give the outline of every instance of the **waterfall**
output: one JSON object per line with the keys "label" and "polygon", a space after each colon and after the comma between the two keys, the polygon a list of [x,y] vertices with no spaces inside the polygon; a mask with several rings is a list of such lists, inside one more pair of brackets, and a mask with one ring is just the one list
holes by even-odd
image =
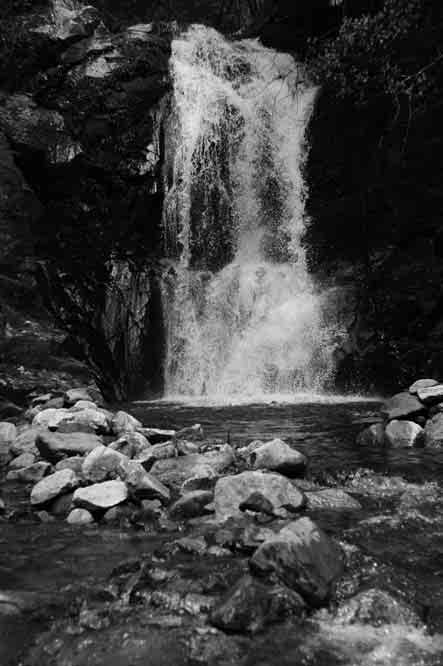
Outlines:
{"label": "waterfall", "polygon": [[243,398],[323,390],[333,370],[331,333],[322,321],[322,305],[307,268],[302,239],[304,230],[306,189],[302,174],[307,150],[305,134],[317,91],[308,83],[302,67],[296,64],[291,56],[268,49],[255,40],[230,42],[211,27],[193,26],[173,42],[171,65],[174,86],[173,109],[169,123],[165,176],[166,195],[163,226],[166,253],[171,261],[164,277],[163,298],[166,332],[165,386],[167,397],[206,395],[215,398]]}

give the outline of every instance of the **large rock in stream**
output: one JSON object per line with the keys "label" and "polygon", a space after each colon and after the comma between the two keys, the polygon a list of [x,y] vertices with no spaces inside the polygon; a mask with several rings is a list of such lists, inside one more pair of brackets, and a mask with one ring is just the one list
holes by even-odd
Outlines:
{"label": "large rock in stream", "polygon": [[319,606],[327,602],[331,596],[333,585],[344,572],[344,558],[340,547],[333,541],[312,521],[307,516],[291,523],[285,527],[273,537],[264,542],[257,550],[250,561],[251,569],[259,575],[264,576],[274,574],[286,585],[300,594],[311,606]]}
{"label": "large rock in stream", "polygon": [[80,433],[63,434],[48,431],[39,433],[36,439],[36,446],[42,457],[45,459],[55,463],[66,457],[88,454],[96,448],[102,445],[102,439],[94,434]]}
{"label": "large rock in stream", "polygon": [[386,426],[385,435],[385,439],[387,444],[394,448],[418,447],[424,445],[424,431],[419,425],[413,422],[405,420],[393,420]]}
{"label": "large rock in stream", "polygon": [[263,469],[277,472],[288,477],[295,477],[303,475],[306,470],[307,464],[307,460],[305,456],[297,450],[293,449],[281,439],[276,439],[256,448],[251,452],[249,457],[253,467],[258,470]]}
{"label": "large rock in stream", "polygon": [[225,477],[218,480],[215,487],[214,503],[217,518],[223,520],[231,516],[239,516],[243,513],[241,507],[252,496],[262,495],[265,504],[277,515],[283,510],[290,512],[295,512],[301,509],[305,503],[305,496],[287,479],[279,474],[256,471],[248,471],[239,474]]}
{"label": "large rock in stream", "polygon": [[126,484],[118,480],[111,480],[89,486],[84,488],[80,488],[75,491],[72,502],[75,507],[83,508],[93,513],[98,512],[104,512],[113,507],[121,504],[127,500],[129,495]]}
{"label": "large rock in stream", "polygon": [[228,444],[219,449],[203,454],[192,454],[170,459],[158,460],[151,469],[151,473],[155,476],[168,487],[178,489],[185,482],[191,479],[212,480],[222,473],[234,462],[235,458],[233,450]]}
{"label": "large rock in stream", "polygon": [[419,416],[424,414],[426,410],[422,402],[408,392],[404,392],[395,395],[384,403],[381,410],[382,415],[388,420],[401,419],[409,419],[413,417]]}

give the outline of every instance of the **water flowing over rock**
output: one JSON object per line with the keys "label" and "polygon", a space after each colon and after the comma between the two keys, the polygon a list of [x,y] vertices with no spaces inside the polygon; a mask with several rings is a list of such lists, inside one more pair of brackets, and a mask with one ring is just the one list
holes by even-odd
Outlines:
{"label": "water flowing over rock", "polygon": [[165,390],[168,395],[246,396],[322,389],[333,371],[332,338],[322,319],[321,300],[308,273],[303,247],[305,187],[302,174],[305,153],[305,134],[316,92],[306,83],[304,71],[290,57],[267,49],[253,40],[230,43],[210,27],[194,26],[173,42],[172,73],[174,84],[173,114],[169,122],[170,144],[166,157],[168,178],[164,217],[165,250],[176,262],[164,271],[163,296],[166,330]]}

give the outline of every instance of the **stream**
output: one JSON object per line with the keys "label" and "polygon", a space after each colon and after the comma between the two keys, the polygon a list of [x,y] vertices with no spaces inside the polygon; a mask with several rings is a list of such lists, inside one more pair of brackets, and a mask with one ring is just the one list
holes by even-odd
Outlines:
{"label": "stream", "polygon": [[[184,525],[166,523],[156,528],[93,526],[74,529],[62,521],[39,524],[27,508],[27,489],[4,485],[4,499],[15,507],[14,518],[0,524],[0,604],[5,603],[5,592],[19,594],[25,601],[26,612],[0,615],[0,663],[4,666],[106,666],[156,666],[160,664],[235,664],[335,666],[441,666],[443,658],[443,451],[419,449],[364,449],[355,443],[356,434],[377,418],[378,403],[365,401],[338,401],[330,399],[317,403],[230,405],[222,406],[160,402],[131,404],[125,408],[150,426],[174,428],[201,423],[207,438],[227,438],[236,449],[258,438],[265,440],[281,437],[309,457],[308,479],[314,486],[343,488],[361,503],[361,511],[310,511],[312,518],[345,546],[347,569],[336,596],[340,602],[360,590],[377,587],[407,602],[423,621],[416,625],[381,617],[377,622],[340,620],[333,607],[316,612],[305,620],[288,620],[252,637],[226,634],[209,627],[198,604],[199,595],[219,594],[247,570],[247,553],[240,549],[225,557],[213,557],[191,550],[178,552],[170,544],[182,537],[217,539],[219,534],[198,520]],[[123,604],[120,590],[119,604],[109,605],[115,573],[122,564],[148,558],[175,575],[168,591],[186,596],[188,606],[177,608],[170,600],[164,609],[160,600],[150,612],[141,599]]]}

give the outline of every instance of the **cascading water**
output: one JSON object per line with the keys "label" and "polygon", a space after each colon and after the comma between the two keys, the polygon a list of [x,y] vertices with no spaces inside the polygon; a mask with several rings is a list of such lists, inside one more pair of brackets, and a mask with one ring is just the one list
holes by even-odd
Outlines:
{"label": "cascading water", "polygon": [[165,178],[167,192],[164,217],[164,237],[168,255],[174,260],[165,278],[163,293],[167,337],[165,369],[165,388],[167,397],[208,395],[213,398],[248,398],[306,391],[321,392],[333,371],[331,333],[322,323],[321,298],[317,295],[307,269],[303,246],[305,186],[302,175],[306,150],[305,133],[317,91],[305,82],[303,69],[289,56],[266,48],[252,40],[229,42],[213,29],[195,25],[174,42],[171,63],[174,86],[173,114],[170,123],[170,166]]}

